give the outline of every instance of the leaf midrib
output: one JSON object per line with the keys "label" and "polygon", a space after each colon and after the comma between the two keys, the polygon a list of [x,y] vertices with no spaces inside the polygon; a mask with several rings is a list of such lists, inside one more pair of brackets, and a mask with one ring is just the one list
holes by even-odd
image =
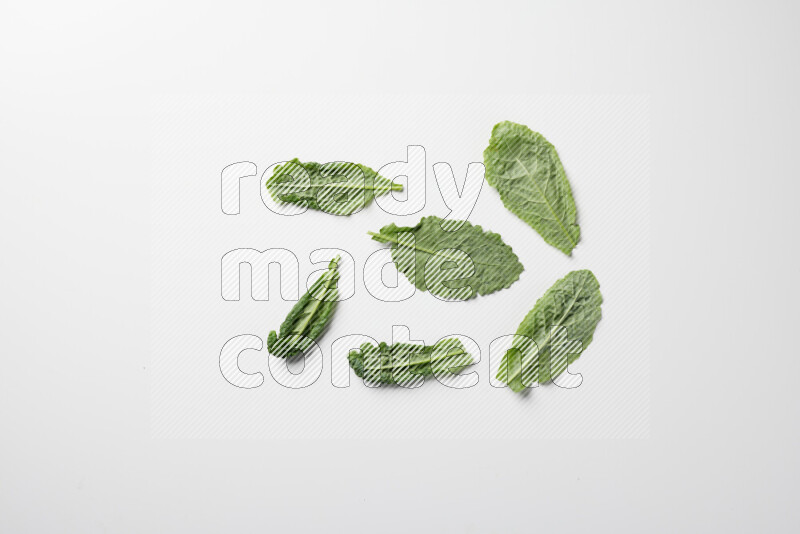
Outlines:
{"label": "leaf midrib", "polygon": [[402,362],[397,365],[393,365],[391,361],[386,365],[382,364],[379,366],[364,366],[364,370],[393,370],[405,368],[410,368],[416,366],[429,365],[427,364],[433,365],[434,362],[454,357],[469,354],[464,350],[460,350],[423,361],[411,362],[406,363]]}
{"label": "leaf midrib", "polygon": [[[384,234],[380,233],[368,232],[368,235],[375,237],[380,237],[396,244],[403,247],[418,250],[434,256],[436,254],[440,251],[435,252],[416,245],[416,241],[413,247],[401,242],[398,240]],[[474,260],[471,256],[468,255],[473,262],[473,263],[485,266],[498,267],[507,268],[509,264],[496,264],[483,262]]]}
{"label": "leaf midrib", "polygon": [[387,187],[376,187],[360,186],[346,182],[331,182],[333,183],[321,184],[308,188],[312,189],[315,187],[319,188],[342,189],[376,190],[380,190],[383,189],[387,191],[402,191],[403,186],[401,184],[389,183]]}

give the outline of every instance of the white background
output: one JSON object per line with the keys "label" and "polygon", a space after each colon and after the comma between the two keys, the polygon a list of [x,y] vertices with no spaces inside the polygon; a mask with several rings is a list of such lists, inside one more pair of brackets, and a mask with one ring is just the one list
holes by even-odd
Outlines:
{"label": "white background", "polygon": [[[376,95],[204,97],[182,95],[156,99],[153,106],[151,371],[153,390],[153,436],[168,437],[512,438],[593,437],[640,438],[649,436],[650,388],[649,318],[650,270],[649,118],[648,97],[630,96]],[[436,162],[448,162],[461,185],[470,162],[481,162],[493,124],[508,116],[546,133],[564,162],[578,206],[582,239],[570,258],[547,244],[535,231],[505,208],[496,190],[484,183],[468,221],[500,234],[526,267],[519,280],[506,290],[464,302],[445,302],[421,291],[401,302],[382,302],[365,289],[367,256],[384,248],[383,262],[390,261],[388,249],[366,235],[391,222],[412,227],[423,216],[449,214],[430,167]],[[268,366],[285,363],[269,359],[266,349],[241,353],[239,365],[247,373],[261,372],[266,381],[255,390],[238,389],[222,378],[220,352],[226,340],[245,333],[265,339],[270,329],[277,329],[295,302],[282,301],[277,267],[272,267],[269,301],[253,301],[250,289],[250,266],[241,269],[240,301],[224,301],[220,293],[221,257],[232,249],[288,249],[298,257],[303,293],[308,276],[328,264],[312,265],[308,254],[326,246],[342,248],[355,258],[355,295],[339,304],[329,328],[318,340],[324,363],[321,378],[303,390],[287,389],[275,381]],[[569,370],[584,375],[582,384],[571,390],[548,384],[522,396],[489,385],[504,352],[498,351],[490,368],[490,342],[513,333],[539,297],[557,280],[576,269],[590,269],[601,282],[603,319],[587,352]],[[404,217],[385,212],[377,202],[347,218],[311,211],[291,217],[273,213],[262,203],[263,174],[271,164],[298,156],[305,160],[366,162],[376,168],[405,158],[410,143],[425,147],[427,191],[423,210]],[[347,367],[345,354],[331,354],[335,339],[358,333],[391,343],[393,325],[408,326],[412,340],[429,344],[449,335],[466,334],[478,345],[469,349],[480,362],[468,369],[478,374],[478,385],[458,391],[434,382],[415,390],[396,388],[368,389],[354,375],[346,392],[333,385],[334,363]],[[224,166],[247,158],[258,166],[257,176],[240,179],[240,214],[226,215],[220,207],[220,174]],[[316,374],[319,356],[309,354],[308,375]],[[266,278],[256,269],[252,285],[266,286]],[[397,269],[386,268],[386,279],[393,284]]]}
{"label": "white background", "polygon": [[[0,376],[0,532],[198,532],[288,530],[475,531],[590,530],[623,532],[697,530],[735,532],[797,530],[798,418],[793,340],[798,293],[795,245],[798,147],[797,7],[790,2],[501,2],[405,3],[350,2],[200,5],[77,3],[59,4],[5,3],[0,21],[0,193],[2,200],[3,372]],[[536,439],[476,440],[164,440],[151,438],[150,250],[151,96],[163,93],[384,93],[651,94],[651,437],[637,440]]]}

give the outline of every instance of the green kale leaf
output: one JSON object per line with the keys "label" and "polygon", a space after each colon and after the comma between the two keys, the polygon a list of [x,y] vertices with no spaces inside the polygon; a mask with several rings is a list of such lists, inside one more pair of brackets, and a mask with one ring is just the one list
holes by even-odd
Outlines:
{"label": "green kale leaf", "polygon": [[376,347],[370,343],[363,343],[359,350],[352,350],[348,357],[350,365],[358,376],[370,382],[385,384],[403,384],[413,381],[421,376],[441,375],[448,372],[455,373],[474,363],[473,357],[467,352],[460,341],[455,338],[449,338],[440,341],[432,346],[402,343],[390,345],[382,342]]}
{"label": "green kale leaf", "polygon": [[280,327],[280,335],[273,330],[269,334],[267,342],[268,350],[272,355],[283,358],[291,357],[307,350],[320,335],[330,320],[337,305],[338,294],[337,283],[339,278],[338,265],[340,257],[338,256],[330,262],[328,269],[296,303]]}
{"label": "green kale leaf", "polygon": [[279,203],[304,204],[313,209],[336,215],[350,215],[359,211],[373,200],[374,196],[402,190],[402,185],[393,182],[379,175],[372,169],[363,165],[346,162],[334,162],[322,164],[313,162],[302,163],[296,158],[274,169],[272,176],[265,182],[272,199]]}
{"label": "green kale leaf", "polygon": [[394,224],[386,225],[377,233],[369,232],[373,239],[391,245],[393,260],[397,267],[418,289],[430,292],[439,298],[451,300],[467,300],[479,294],[485,295],[508,287],[516,281],[524,268],[510,246],[506,245],[498,234],[486,231],[465,221],[445,221],[434,215],[422,219],[415,227],[399,227]]}
{"label": "green kale leaf", "polygon": [[516,333],[521,338],[516,338],[501,362],[497,379],[507,384],[516,392],[523,391],[534,382],[544,383],[555,378],[567,369],[568,365],[575,361],[592,341],[595,328],[601,318],[602,297],[597,279],[589,269],[571,272],[548,289],[522,321]]}
{"label": "green kale leaf", "polygon": [[505,206],[537,231],[547,242],[569,256],[580,239],[580,228],[577,223],[576,207],[568,180],[555,148],[541,135],[520,124],[506,121],[496,125],[493,129],[489,145],[484,152],[487,182],[497,189]]}

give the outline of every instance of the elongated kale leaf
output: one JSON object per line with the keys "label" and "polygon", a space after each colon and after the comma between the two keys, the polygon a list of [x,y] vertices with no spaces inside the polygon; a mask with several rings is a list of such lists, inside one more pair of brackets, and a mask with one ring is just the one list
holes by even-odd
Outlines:
{"label": "elongated kale leaf", "polygon": [[337,284],[339,278],[338,265],[340,257],[338,256],[330,262],[328,269],[297,302],[281,325],[279,335],[274,330],[270,332],[267,342],[268,350],[272,355],[283,358],[290,357],[303,352],[309,348],[314,340],[318,338],[330,320],[337,304],[338,293]]}
{"label": "elongated kale leaf", "polygon": [[571,272],[548,289],[522,321],[516,333],[519,336],[525,336],[524,340],[516,339],[501,361],[497,379],[509,385],[514,392],[521,392],[534,382],[543,383],[559,376],[591,343],[596,326],[601,318],[602,297],[597,279],[589,269]]}
{"label": "elongated kale leaf", "polygon": [[577,223],[576,208],[569,183],[555,148],[541,135],[520,124],[506,121],[496,125],[493,129],[488,148],[484,152],[487,182],[497,189],[505,206],[537,231],[547,242],[569,256],[580,239],[580,228]]}
{"label": "elongated kale leaf", "polygon": [[[267,180],[266,186],[275,202],[301,204],[306,203],[309,208],[337,215],[351,215],[369,204],[375,196],[385,194],[389,192],[402,190],[402,185],[393,183],[370,168],[363,165],[346,162],[334,162],[323,164],[312,162],[302,163],[296,158],[276,168],[272,176]],[[308,180],[303,179],[308,175]]]}
{"label": "elongated kale leaf", "polygon": [[374,383],[395,384],[407,383],[421,376],[440,375],[449,371],[455,373],[474,363],[473,357],[467,352],[460,341],[454,337],[440,341],[433,346],[401,343],[391,345],[381,342],[377,348],[370,343],[363,343],[359,350],[351,351],[348,357],[350,365],[358,376]]}
{"label": "elongated kale leaf", "polygon": [[[418,288],[443,298],[455,300],[467,300],[479,294],[485,295],[508,287],[516,281],[524,268],[510,246],[506,245],[498,234],[486,231],[465,221],[444,221],[433,215],[422,219],[415,227],[399,227],[394,224],[384,226],[379,233],[369,232],[373,239],[391,245],[393,259],[398,269]],[[460,226],[457,231],[446,231]]]}

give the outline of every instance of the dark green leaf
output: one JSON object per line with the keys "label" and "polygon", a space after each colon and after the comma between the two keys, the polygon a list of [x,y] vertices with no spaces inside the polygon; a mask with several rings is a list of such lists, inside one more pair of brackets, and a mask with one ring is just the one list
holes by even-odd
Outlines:
{"label": "dark green leaf", "polygon": [[401,343],[390,345],[381,342],[378,347],[366,342],[359,349],[350,352],[348,359],[357,376],[374,383],[405,384],[421,376],[438,375],[449,372],[455,373],[472,364],[474,360],[457,338],[443,339],[433,346]]}
{"label": "dark green leaf", "polygon": [[266,186],[275,202],[305,204],[310,208],[337,215],[350,215],[368,205],[376,195],[381,195],[389,192],[402,190],[402,185],[393,183],[370,168],[363,165],[345,162],[334,162],[323,164],[312,162],[302,163],[296,158],[276,168],[272,176],[267,180]]}
{"label": "dark green leaf", "polygon": [[291,357],[308,349],[315,340],[319,337],[330,320],[337,304],[338,293],[337,282],[339,278],[338,267],[339,255],[330,262],[329,267],[295,305],[280,327],[279,336],[274,330],[269,333],[267,345],[269,352],[274,355],[282,358]]}

